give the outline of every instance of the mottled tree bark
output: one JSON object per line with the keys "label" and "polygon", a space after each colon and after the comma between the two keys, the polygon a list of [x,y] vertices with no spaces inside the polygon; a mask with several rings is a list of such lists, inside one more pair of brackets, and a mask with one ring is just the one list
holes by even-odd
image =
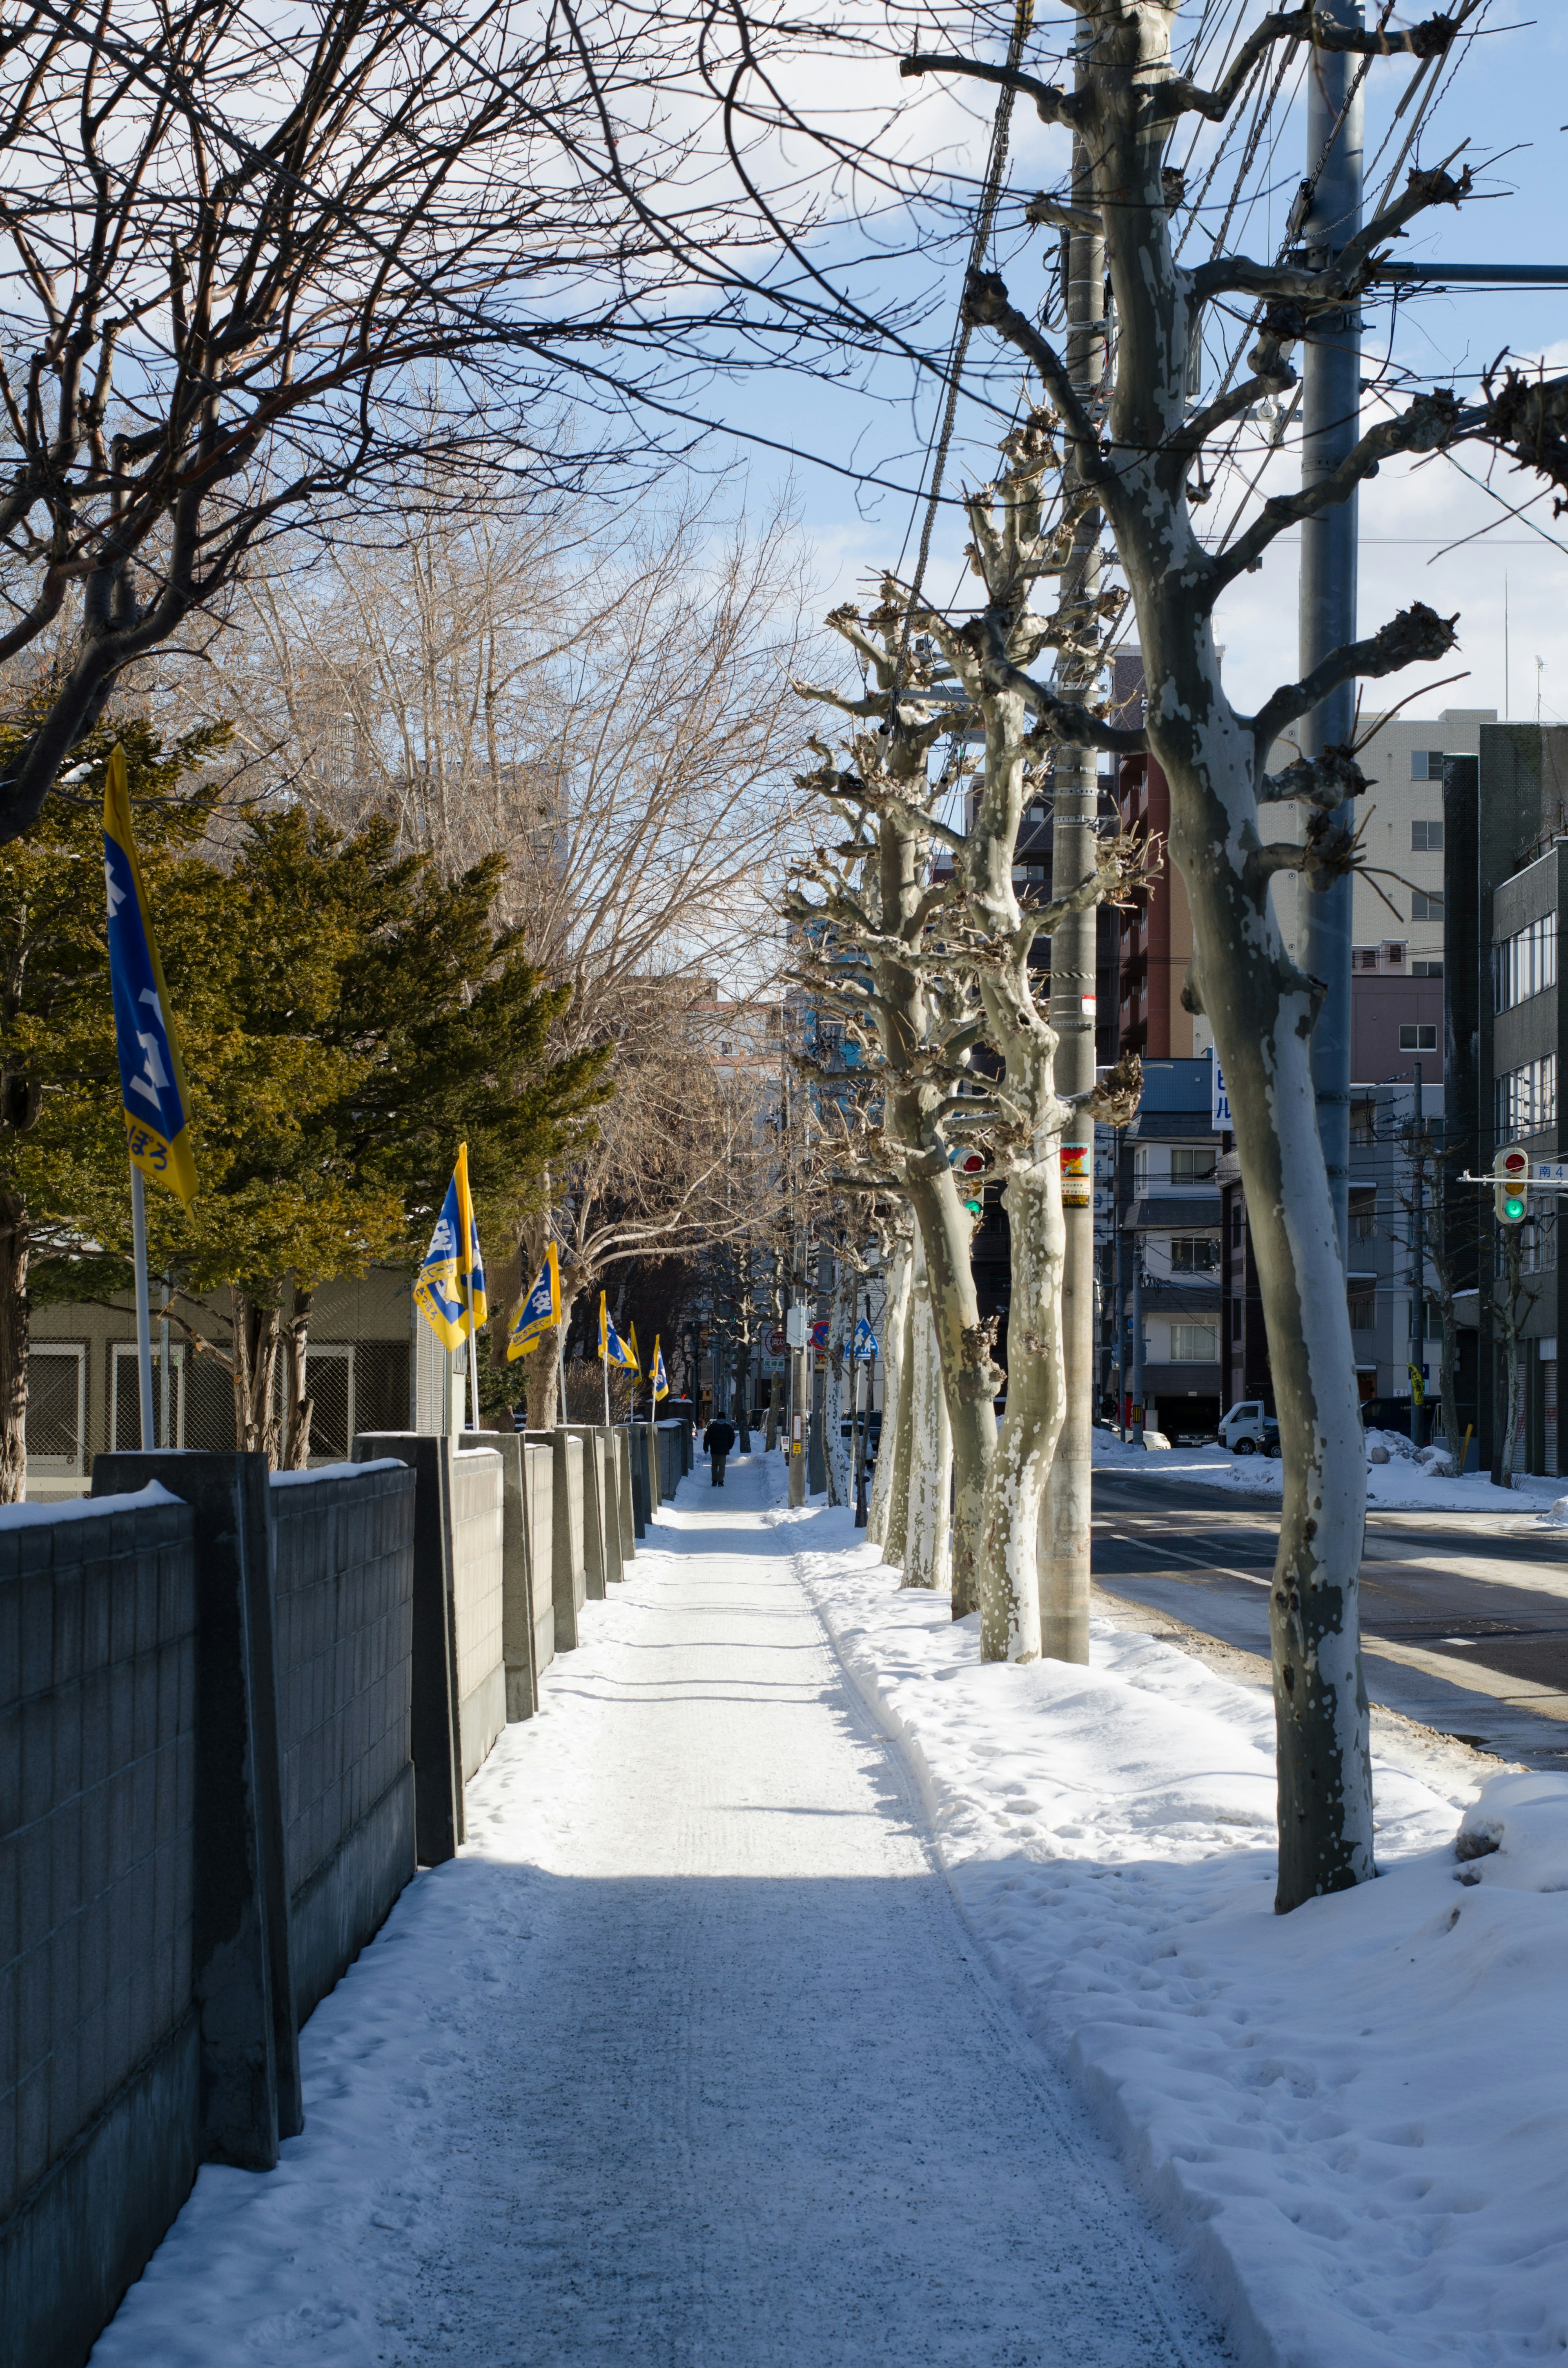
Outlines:
{"label": "mottled tree bark", "polygon": [[280,1444],[276,1384],[281,1315],[277,1301],[259,1301],[233,1285],[231,1289],[233,1382],[237,1446],[241,1452],[263,1452],[275,1469],[279,1462]]}
{"label": "mottled tree bark", "polygon": [[309,1330],[313,1292],[295,1282],[290,1316],[280,1325],[280,1347],[283,1360],[284,1407],[282,1468],[303,1471],[309,1466],[313,1404],[308,1391],[308,1361]]}
{"label": "mottled tree bark", "polygon": [[28,1283],[29,1230],[27,1204],[18,1193],[0,1192],[0,1503],[16,1503],[24,1499],[26,1482],[26,1428],[29,1326]]}

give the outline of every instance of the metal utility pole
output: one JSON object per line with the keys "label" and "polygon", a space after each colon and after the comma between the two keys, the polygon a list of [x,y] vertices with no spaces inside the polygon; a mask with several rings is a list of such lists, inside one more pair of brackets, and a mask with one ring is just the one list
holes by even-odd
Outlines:
{"label": "metal utility pole", "polygon": [[[1062,1305],[1066,1411],[1041,1508],[1039,1569],[1042,1656],[1087,1664],[1091,1532],[1091,1466],[1095,1366],[1094,1121],[1082,1111],[1062,1144],[1066,1235]],[[1093,907],[1066,920],[1051,936],[1050,1019],[1058,1039],[1055,1078],[1063,1096],[1086,1095],[1096,1081],[1096,913]],[[1098,410],[1107,366],[1104,240],[1098,230],[1071,232],[1068,250],[1066,361],[1074,388],[1090,410]],[[1052,895],[1063,897],[1094,874],[1098,800],[1097,752],[1088,747],[1060,747],[1054,764]],[[1077,518],[1064,589],[1080,651],[1059,668],[1065,695],[1092,698],[1098,669],[1101,512],[1089,506]],[[1075,136],[1073,150],[1073,203],[1096,218],[1089,149]],[[1070,495],[1076,469],[1070,460],[1066,474]],[[1092,39],[1086,28],[1078,35],[1080,50]]]}
{"label": "metal utility pole", "polygon": [[[1304,968],[1327,989],[1310,1042],[1319,1129],[1335,1213],[1343,1270],[1348,1268],[1349,1107],[1351,1049],[1352,880],[1347,874],[1324,888],[1305,891]],[[1312,267],[1325,268],[1362,226],[1363,114],[1358,58],[1313,47],[1308,63],[1306,206],[1300,224]],[[1301,483],[1306,490],[1335,471],[1359,438],[1361,316],[1353,310],[1314,321],[1304,340]],[[1357,638],[1358,495],[1346,500],[1302,522],[1299,599],[1299,660],[1303,677],[1332,650]],[[1349,681],[1321,702],[1300,727],[1302,754],[1313,758],[1331,744],[1347,745],[1353,734],[1356,687]],[[1319,13],[1337,23],[1360,28],[1364,21],[1361,0],[1324,0]]]}

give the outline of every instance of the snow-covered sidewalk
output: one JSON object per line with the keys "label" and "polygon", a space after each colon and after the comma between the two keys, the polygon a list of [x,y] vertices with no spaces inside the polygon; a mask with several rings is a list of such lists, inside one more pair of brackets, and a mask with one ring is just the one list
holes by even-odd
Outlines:
{"label": "snow-covered sidewalk", "polygon": [[[802,1583],[865,1586],[863,1548],[815,1554],[837,1517],[778,1518],[779,1464],[738,1463],[722,1496],[688,1481],[609,1601],[589,1608],[589,1642],[551,1669],[543,1714],[506,1732],[469,1795],[470,1847],[456,1862],[420,1878],[303,2034],[308,2127],[265,2179],[208,2167],[178,2223],[94,2352],[95,2368],[254,2368],[255,2362],[603,2368],[841,2368],[949,2362],[971,2368],[1217,2368],[1223,2352],[1162,2238],[1064,2077],[1028,2037],[956,1910],[904,1769],[846,1679]],[[890,1596],[881,1592],[937,1627],[935,1600]],[[976,1926],[994,1946],[997,1920],[980,1900]]]}
{"label": "snow-covered sidewalk", "polygon": [[1096,1621],[1091,1667],[982,1668],[974,1619],[953,1624],[947,1598],[903,1591],[841,1515],[816,1511],[795,1530],[801,1568],[865,1701],[901,1745],[924,1793],[941,1857],[968,1920],[1031,2028],[1093,2096],[1150,2198],[1198,2261],[1242,2356],[1296,2368],[1471,2368],[1561,2357],[1568,2348],[1568,2059],[1562,2035],[1568,1948],[1568,1776],[1506,1773],[1442,1792],[1387,1764],[1375,1765],[1381,1881],[1278,1918],[1271,1912],[1275,1868],[1272,1704],[1171,1646]]}

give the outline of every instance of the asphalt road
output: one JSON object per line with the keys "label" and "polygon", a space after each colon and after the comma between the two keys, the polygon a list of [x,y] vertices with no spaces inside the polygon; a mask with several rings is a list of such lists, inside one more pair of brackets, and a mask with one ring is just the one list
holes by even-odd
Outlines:
{"label": "asphalt road", "polygon": [[[1360,1590],[1364,1659],[1371,1700],[1483,1748],[1533,1765],[1568,1768],[1568,1539],[1540,1531],[1528,1516],[1385,1513],[1369,1514]],[[1100,1469],[1094,1480],[1094,1578],[1109,1595],[1160,1611],[1244,1651],[1267,1656],[1267,1598],[1278,1529],[1277,1508],[1189,1483]]]}

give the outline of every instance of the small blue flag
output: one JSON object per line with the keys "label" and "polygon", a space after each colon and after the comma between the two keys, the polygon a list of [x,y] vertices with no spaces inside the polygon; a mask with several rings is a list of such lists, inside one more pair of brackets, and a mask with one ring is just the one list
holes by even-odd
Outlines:
{"label": "small blue flag", "polygon": [[146,1174],[166,1184],[188,1208],[199,1189],[187,1129],[188,1100],[162,969],[135,851],[124,754],[117,744],[108,759],[104,804],[104,862],[108,911],[108,940],[121,1095],[131,1161]]}
{"label": "small blue flag", "polygon": [[547,1245],[545,1262],[517,1316],[508,1339],[507,1357],[508,1362],[532,1352],[544,1334],[560,1323],[561,1306],[557,1245],[552,1241]]}
{"label": "small blue flag", "polygon": [[414,1285],[414,1300],[449,1351],[454,1350],[486,1320],[487,1305],[484,1273],[470,1190],[466,1143],[460,1146],[455,1168],[436,1229]]}

